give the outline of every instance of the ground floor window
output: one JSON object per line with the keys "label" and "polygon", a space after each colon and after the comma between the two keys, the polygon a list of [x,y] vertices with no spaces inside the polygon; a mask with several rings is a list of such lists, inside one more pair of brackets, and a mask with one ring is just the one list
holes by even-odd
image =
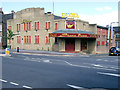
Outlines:
{"label": "ground floor window", "polygon": [[31,36],[24,36],[24,43],[29,43],[30,45],[31,41]]}
{"label": "ground floor window", "polygon": [[17,36],[17,43],[21,43],[21,36]]}
{"label": "ground floor window", "polygon": [[39,44],[39,35],[36,35],[35,38],[35,44]]}
{"label": "ground floor window", "polygon": [[47,37],[46,35],[46,44],[50,44],[50,37]]}

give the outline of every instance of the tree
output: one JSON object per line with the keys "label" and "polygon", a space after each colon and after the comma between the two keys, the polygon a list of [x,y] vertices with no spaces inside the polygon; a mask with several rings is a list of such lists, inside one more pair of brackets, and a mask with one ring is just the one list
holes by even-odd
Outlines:
{"label": "tree", "polygon": [[14,34],[13,33],[11,30],[7,29],[8,33],[7,31],[7,38],[8,40],[12,39],[13,35],[14,36],[16,35]]}
{"label": "tree", "polygon": [[[12,40],[13,38],[12,37],[16,35],[14,34],[13,33],[11,30],[7,29],[7,40]],[[12,45],[12,41],[10,46],[11,48]]]}

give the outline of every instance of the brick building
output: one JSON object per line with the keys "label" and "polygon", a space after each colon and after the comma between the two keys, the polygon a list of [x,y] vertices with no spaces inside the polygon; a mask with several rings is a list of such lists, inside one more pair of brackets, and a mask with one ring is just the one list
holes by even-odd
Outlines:
{"label": "brick building", "polygon": [[[22,10],[15,13],[13,19],[11,19],[7,21],[7,27],[11,30],[12,30],[14,34],[16,34],[13,38],[13,40],[11,41],[8,41],[8,45],[9,43],[10,45],[12,41],[12,45],[12,49],[16,49],[18,47],[21,49],[41,50],[45,50],[65,52],[79,52],[92,53],[96,53],[103,52],[96,48],[98,47],[97,44],[96,40],[102,40],[98,38],[99,36],[97,33],[97,25],[95,24],[89,24],[89,22],[78,19],[68,18],[64,18],[54,15],[50,12],[45,13],[44,10],[44,8],[29,8]],[[102,53],[108,52],[106,51],[109,49],[104,48],[105,52]],[[102,37],[105,38],[107,37]],[[105,45],[105,40],[104,43]],[[103,45],[103,42],[102,43]]]}
{"label": "brick building", "polygon": [[119,47],[120,49],[120,26],[116,26],[118,27],[113,27],[113,28],[115,31],[115,43],[116,47]]}

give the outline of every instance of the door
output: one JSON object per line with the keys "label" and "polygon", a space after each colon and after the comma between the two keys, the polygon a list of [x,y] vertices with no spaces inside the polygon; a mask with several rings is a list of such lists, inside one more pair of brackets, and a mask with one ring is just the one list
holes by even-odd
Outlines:
{"label": "door", "polygon": [[87,41],[85,40],[81,40],[81,51],[86,50],[87,50]]}
{"label": "door", "polygon": [[65,39],[65,51],[75,51],[75,39]]}

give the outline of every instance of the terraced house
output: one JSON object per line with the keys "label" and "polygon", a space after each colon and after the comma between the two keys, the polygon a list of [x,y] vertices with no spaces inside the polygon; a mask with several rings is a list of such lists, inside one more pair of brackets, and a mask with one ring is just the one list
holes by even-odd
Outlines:
{"label": "terraced house", "polygon": [[[45,13],[44,8],[28,8],[23,10],[22,10],[15,13],[13,19],[8,20],[7,23],[7,27],[15,33],[13,34],[16,34],[11,41],[8,41],[8,44],[11,44],[12,41],[12,48],[14,49],[18,47],[21,49],[41,50],[53,51],[68,52],[75,52],[94,53],[100,53],[104,52],[97,49],[98,42],[96,41],[99,37],[100,35],[97,34],[97,25],[95,24],[89,24],[89,22],[81,20],[82,19],[66,18],[54,15],[50,12]],[[103,53],[107,52],[108,49],[104,49],[105,52]]]}

